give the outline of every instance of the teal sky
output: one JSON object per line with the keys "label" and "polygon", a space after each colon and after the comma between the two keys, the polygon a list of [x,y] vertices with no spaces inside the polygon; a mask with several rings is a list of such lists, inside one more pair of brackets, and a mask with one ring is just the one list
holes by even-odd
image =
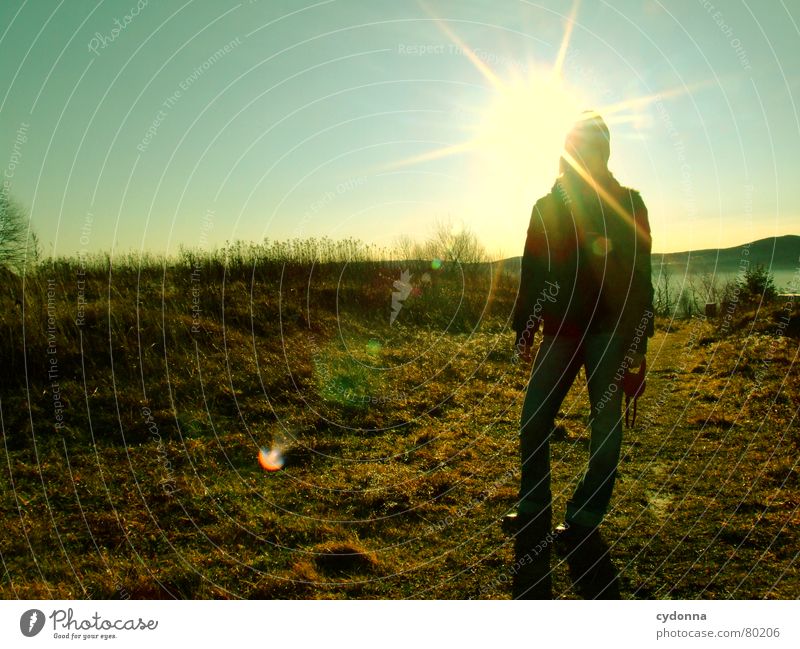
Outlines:
{"label": "teal sky", "polygon": [[[729,246],[768,236],[800,233],[800,123],[797,110],[800,7],[796,3],[717,0],[574,2],[349,0],[256,2],[121,0],[60,2],[3,0],[0,4],[0,147],[4,186],[28,211],[46,253],[69,255],[85,250],[177,252],[179,246],[211,248],[227,240],[346,235],[388,246],[400,235],[423,238],[440,219],[471,227],[493,254],[520,255],[532,202],[551,187],[558,166],[551,142],[559,141],[568,106],[600,109],[613,129],[611,167],[620,182],[639,189],[648,205],[656,252]],[[552,76],[566,32],[570,34],[558,75]]]}

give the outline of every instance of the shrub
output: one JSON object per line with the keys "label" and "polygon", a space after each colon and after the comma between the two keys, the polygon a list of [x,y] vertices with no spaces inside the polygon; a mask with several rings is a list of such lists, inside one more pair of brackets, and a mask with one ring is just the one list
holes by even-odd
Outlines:
{"label": "shrub", "polygon": [[774,300],[777,294],[777,291],[774,284],[774,278],[771,272],[761,264],[757,264],[748,268],[741,283],[743,292],[752,300],[759,300],[766,303]]}

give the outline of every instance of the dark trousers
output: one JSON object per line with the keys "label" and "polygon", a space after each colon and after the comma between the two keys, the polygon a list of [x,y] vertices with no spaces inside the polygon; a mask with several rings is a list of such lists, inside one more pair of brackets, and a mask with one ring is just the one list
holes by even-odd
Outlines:
{"label": "dark trousers", "polygon": [[583,339],[563,336],[544,336],[534,361],[523,405],[520,431],[521,483],[518,508],[520,512],[533,514],[551,506],[549,438],[559,409],[581,366],[585,367],[591,408],[591,433],[589,463],[580,482],[568,503],[565,518],[566,522],[593,527],[599,525],[607,511],[611,497],[620,453],[622,432],[621,419],[622,405],[621,368],[626,350],[622,338],[611,334],[587,334]]}

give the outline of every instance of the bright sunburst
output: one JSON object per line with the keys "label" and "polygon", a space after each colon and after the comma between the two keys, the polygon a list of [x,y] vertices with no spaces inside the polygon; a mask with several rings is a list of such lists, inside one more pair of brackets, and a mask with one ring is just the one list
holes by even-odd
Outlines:
{"label": "bright sunburst", "polygon": [[410,166],[421,162],[457,155],[468,156],[471,170],[464,183],[463,212],[487,227],[496,227],[507,215],[525,213],[536,198],[548,189],[558,173],[561,158],[574,167],[577,163],[564,151],[564,138],[582,111],[594,108],[609,125],[627,122],[639,123],[642,119],[641,109],[657,100],[689,92],[687,86],[599,106],[590,106],[580,92],[565,81],[562,71],[574,26],[579,3],[575,0],[571,12],[566,18],[564,32],[557,54],[550,65],[529,61],[524,75],[517,73],[502,77],[476,54],[449,26],[446,21],[437,18],[429,11],[439,29],[470,61],[489,84],[490,97],[485,104],[469,107],[467,133],[462,141],[396,162],[391,168]]}
{"label": "bright sunburst", "polygon": [[[576,1],[566,23],[564,34],[555,60],[550,67],[539,66],[533,61],[528,62],[526,76],[515,73],[505,80],[485,62],[442,20],[434,17],[435,23],[440,30],[467,58],[489,83],[492,92],[488,105],[471,107],[469,111],[474,118],[468,128],[473,136],[462,143],[438,149],[401,161],[400,166],[467,152],[472,152],[495,161],[507,170],[514,168],[523,170],[524,165],[536,160],[545,160],[549,154],[551,174],[563,146],[564,137],[580,111],[585,107],[577,92],[567,86],[560,72],[568,49],[578,5]],[[528,177],[539,169],[528,167],[524,174]]]}
{"label": "bright sunburst", "polygon": [[547,72],[533,69],[526,78],[515,78],[497,85],[492,100],[479,114],[471,146],[483,173],[489,175],[486,179],[494,190],[502,193],[522,191],[531,184],[531,178],[553,178],[557,171],[565,135],[583,106],[578,94],[567,87],[561,78]]}
{"label": "bright sunburst", "polygon": [[556,176],[566,134],[585,105],[578,92],[567,85],[554,69],[529,64],[527,76],[515,75],[507,79],[500,79],[482,63],[476,65],[491,83],[491,92],[487,103],[468,108],[464,140],[454,145],[438,148],[400,161],[389,166],[396,168],[456,155],[465,155],[468,159],[469,177],[464,180],[469,194],[464,196],[465,209],[490,217],[511,213],[519,214],[529,209],[531,202]]}

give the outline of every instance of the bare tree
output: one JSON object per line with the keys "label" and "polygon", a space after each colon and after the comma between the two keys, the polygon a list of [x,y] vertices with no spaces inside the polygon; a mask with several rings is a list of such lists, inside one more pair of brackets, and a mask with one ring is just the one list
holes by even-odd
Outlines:
{"label": "bare tree", "polygon": [[486,251],[478,239],[477,235],[465,226],[458,228],[454,227],[449,221],[440,221],[436,225],[432,236],[429,241],[432,247],[436,252],[436,256],[443,260],[458,263],[466,263],[481,262],[487,259]]}
{"label": "bare tree", "polygon": [[698,292],[706,303],[714,303],[719,302],[720,292],[720,283],[716,275],[708,271],[704,271],[699,276],[700,290]]}
{"label": "bare tree", "polygon": [[430,235],[422,242],[414,240],[408,234],[402,234],[395,239],[393,249],[400,260],[428,260],[437,259],[443,262],[452,262],[458,264],[488,261],[488,256],[483,246],[475,233],[465,227],[455,227],[450,220],[442,220],[435,223]]}
{"label": "bare tree", "polygon": [[658,315],[669,317],[674,315],[675,302],[672,294],[671,277],[672,274],[668,265],[662,262],[655,288],[655,292],[654,307]]}
{"label": "bare tree", "polygon": [[690,279],[681,286],[678,298],[678,304],[679,310],[683,318],[689,319],[700,310],[697,300],[697,292],[693,281]]}
{"label": "bare tree", "polygon": [[401,260],[408,261],[416,258],[417,243],[407,234],[402,234],[396,238],[394,245],[394,251],[396,256]]}
{"label": "bare tree", "polygon": [[5,267],[18,272],[23,270],[27,264],[31,264],[38,260],[38,242],[34,233],[29,229],[25,212],[20,205],[3,192],[0,196],[0,266]]}

